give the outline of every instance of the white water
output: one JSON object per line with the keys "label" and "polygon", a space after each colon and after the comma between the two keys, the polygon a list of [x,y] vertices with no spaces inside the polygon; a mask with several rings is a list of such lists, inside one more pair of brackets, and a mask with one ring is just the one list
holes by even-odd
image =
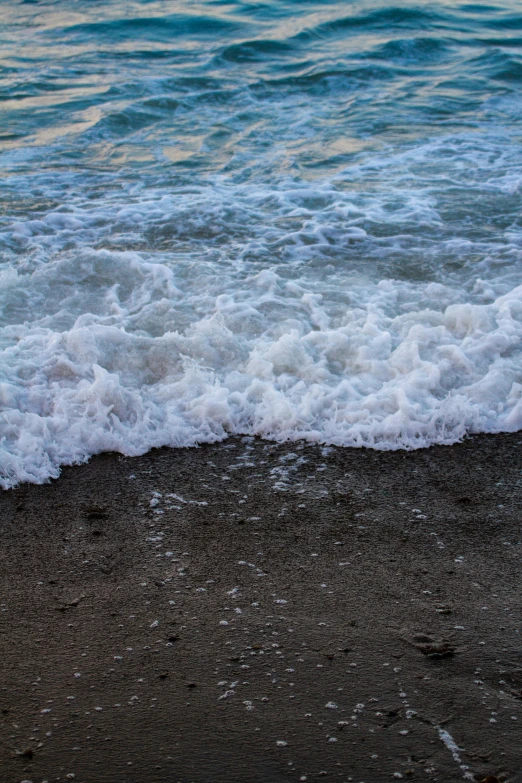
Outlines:
{"label": "white water", "polygon": [[[179,196],[143,192],[130,203],[106,200],[101,207],[73,201],[67,208],[51,209],[40,218],[7,224],[1,236],[10,248],[23,247],[26,255],[3,264],[0,281],[2,363],[0,373],[2,487],[22,481],[42,482],[59,474],[60,465],[84,461],[93,454],[110,449],[132,456],[159,445],[188,446],[239,434],[384,449],[414,448],[457,441],[467,433],[513,431],[522,428],[522,286],[515,287],[521,237],[506,233],[503,244],[444,237],[423,246],[406,232],[378,239],[368,234],[368,223],[383,221],[384,208],[377,195],[362,205],[353,192],[329,180],[256,191],[220,183]],[[406,258],[432,256],[433,279],[414,281],[374,275],[379,256],[389,265],[402,253]],[[422,221],[436,233],[440,219],[432,195],[409,191],[409,221]],[[446,283],[434,281],[440,258],[461,258],[461,267]],[[150,253],[143,241],[151,227],[162,233],[163,247]],[[404,219],[404,203],[386,217],[388,224]],[[470,275],[465,263],[472,255],[480,275]],[[356,260],[375,259],[372,276]],[[141,247],[139,251],[109,249],[112,243]],[[227,226],[227,243],[210,240]]]}

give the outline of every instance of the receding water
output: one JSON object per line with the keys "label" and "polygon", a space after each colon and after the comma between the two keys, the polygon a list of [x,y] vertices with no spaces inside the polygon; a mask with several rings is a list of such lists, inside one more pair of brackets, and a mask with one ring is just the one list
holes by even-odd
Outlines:
{"label": "receding water", "polygon": [[467,433],[522,429],[522,6],[518,3],[277,1],[253,3],[158,0],[0,0],[0,303],[0,460],[4,487],[59,475],[59,465],[81,461],[104,449],[136,454],[159,445],[183,446],[221,439],[232,433],[389,449],[453,442]]}

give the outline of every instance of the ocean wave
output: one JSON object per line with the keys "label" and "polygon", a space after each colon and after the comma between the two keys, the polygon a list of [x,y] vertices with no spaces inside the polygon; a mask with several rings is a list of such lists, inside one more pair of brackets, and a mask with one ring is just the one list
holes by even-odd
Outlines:
{"label": "ocean wave", "polygon": [[102,252],[88,254],[81,263],[62,262],[36,270],[29,280],[4,279],[3,289],[15,291],[12,309],[23,291],[27,305],[44,301],[48,312],[32,323],[6,326],[1,330],[4,343],[0,390],[2,409],[1,444],[2,486],[9,487],[21,481],[41,482],[58,475],[61,465],[84,461],[99,451],[114,450],[131,456],[157,446],[187,446],[222,439],[232,434],[250,434],[277,440],[296,440],[383,449],[414,448],[460,440],[466,433],[512,431],[522,428],[522,286],[484,306],[464,302],[462,293],[437,284],[416,285],[383,280],[376,285],[354,280],[349,287],[333,276],[327,288],[302,281],[287,281],[268,269],[234,287],[224,279],[218,287],[213,276],[194,281],[192,287],[160,264],[145,264],[137,255]]}
{"label": "ocean wave", "polygon": [[382,449],[414,448],[455,441],[470,433],[521,429],[522,264],[519,15],[515,6],[406,4],[307,2],[250,3],[151,3],[141,0],[90,3],[62,0],[59,15],[52,4],[2,4],[3,46],[0,56],[0,100],[3,110],[0,158],[0,467],[3,487],[57,476],[61,465],[80,462],[105,449],[135,455],[157,445],[187,446],[240,434]]}
{"label": "ocean wave", "polygon": [[297,40],[336,35],[342,35],[353,30],[358,31],[362,28],[368,31],[385,27],[392,27],[398,29],[409,29],[422,30],[432,26],[446,18],[445,16],[435,12],[413,8],[399,7],[384,8],[336,18],[318,25],[300,33],[296,36]]}
{"label": "ocean wave", "polygon": [[65,33],[69,36],[83,38],[87,36],[108,38],[112,41],[118,41],[122,39],[140,40],[150,38],[155,41],[194,35],[201,37],[209,37],[240,29],[242,25],[237,20],[233,21],[215,16],[203,16],[199,14],[173,14],[171,15],[145,16],[137,16],[133,18],[120,17],[108,20],[71,25],[53,29],[47,34],[61,36]]}

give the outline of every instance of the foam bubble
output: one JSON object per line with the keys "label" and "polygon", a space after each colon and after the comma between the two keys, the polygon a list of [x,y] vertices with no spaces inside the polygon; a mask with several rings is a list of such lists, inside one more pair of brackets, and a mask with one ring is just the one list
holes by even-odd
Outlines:
{"label": "foam bubble", "polygon": [[111,450],[134,456],[158,445],[185,446],[220,440],[231,434],[250,434],[278,440],[296,440],[383,449],[412,448],[457,441],[467,432],[513,431],[522,428],[522,286],[482,305],[463,301],[463,293],[439,284],[359,281],[338,276],[328,282],[303,275],[288,281],[273,269],[239,279],[233,272],[204,280],[178,275],[171,268],[141,259],[138,254],[91,250],[78,260],[59,258],[26,274],[5,271],[4,312],[20,307],[20,296],[35,320],[4,325],[1,333],[4,346],[0,390],[2,406],[1,443],[3,488],[24,481],[42,482],[59,474],[60,465],[84,461],[97,452]]}

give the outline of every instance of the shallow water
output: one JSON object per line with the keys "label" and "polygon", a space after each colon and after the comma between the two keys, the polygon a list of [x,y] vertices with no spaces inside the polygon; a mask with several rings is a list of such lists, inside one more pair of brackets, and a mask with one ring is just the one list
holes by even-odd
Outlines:
{"label": "shallow water", "polygon": [[522,125],[522,13],[520,3],[384,2],[194,2],[105,0],[45,2],[0,0],[0,205],[0,403],[0,456],[4,486],[58,476],[60,465],[84,460],[103,449],[136,454],[158,445],[184,446],[241,433],[392,450],[454,442],[467,433],[522,429]]}

